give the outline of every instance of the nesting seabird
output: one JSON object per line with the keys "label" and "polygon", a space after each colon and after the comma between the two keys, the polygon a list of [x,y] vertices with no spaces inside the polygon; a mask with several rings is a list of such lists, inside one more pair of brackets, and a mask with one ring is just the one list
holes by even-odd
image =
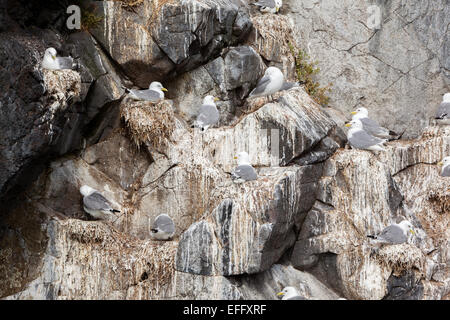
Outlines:
{"label": "nesting seabird", "polygon": [[51,47],[51,48],[46,49],[42,63],[42,67],[45,69],[53,70],[72,69],[77,69],[78,65],[72,57],[56,57],[57,53],[56,49],[55,49]]}
{"label": "nesting seabird", "polygon": [[450,119],[450,93],[445,93],[447,94],[444,94],[442,103],[440,105],[435,115],[435,119],[443,120],[446,119]]}
{"label": "nesting seabird", "polygon": [[234,183],[242,183],[246,181],[256,180],[257,178],[257,174],[255,170],[250,163],[249,159],[249,155],[245,152],[241,152],[237,154],[237,156],[233,158],[238,160],[238,165],[235,169],[231,174],[231,177]]}
{"label": "nesting seabird", "polygon": [[442,161],[437,164],[442,165],[441,176],[446,177],[450,177],[450,156],[446,157],[442,160]]}
{"label": "nesting seabird", "polygon": [[253,4],[260,7],[260,11],[262,12],[271,13],[278,13],[282,6],[282,0],[259,0],[258,2],[254,3]]}
{"label": "nesting seabird", "polygon": [[258,81],[256,86],[253,90],[249,95],[249,98],[252,98],[271,95],[281,90],[284,84],[284,78],[283,74],[279,68],[275,67],[270,67],[266,69],[264,76]]}
{"label": "nesting seabird", "polygon": [[300,295],[296,288],[289,286],[287,287],[285,287],[281,292],[277,293],[277,296],[281,296],[283,298],[280,300],[307,300],[306,298]]}
{"label": "nesting seabird", "polygon": [[350,145],[354,148],[367,150],[374,151],[381,151],[385,149],[381,145],[388,140],[378,138],[371,135],[366,132],[363,128],[363,126],[360,120],[353,120],[346,124],[346,127],[351,127],[347,134],[347,138]]}
{"label": "nesting seabird", "polygon": [[155,221],[153,222],[150,235],[155,239],[160,240],[168,240],[174,236],[175,232],[175,225],[172,219],[166,214],[160,214],[160,215],[156,217]]}
{"label": "nesting seabird", "polygon": [[217,123],[220,119],[220,115],[215,102],[219,100],[219,99],[209,95],[204,98],[195,122],[194,121],[194,126],[199,128],[203,131],[205,131],[211,126]]}
{"label": "nesting seabird", "polygon": [[385,228],[377,235],[368,235],[369,238],[377,240],[378,243],[383,244],[399,244],[407,242],[408,238],[408,232],[415,235],[414,228],[408,220],[404,220],[398,224],[393,224]]}
{"label": "nesting seabird", "polygon": [[165,97],[164,92],[165,92],[169,91],[159,82],[155,81],[150,84],[149,89],[141,90],[133,90],[135,89],[128,90],[127,88],[128,93],[128,97],[134,100],[139,101],[148,101],[156,103],[164,99]]}
{"label": "nesting seabird", "polygon": [[396,133],[385,128],[380,126],[377,122],[373,120],[368,117],[368,111],[365,107],[361,107],[351,113],[353,115],[352,120],[360,120],[363,126],[363,129],[372,136],[384,139],[391,139],[398,135]]}
{"label": "nesting seabird", "polygon": [[83,202],[84,210],[93,217],[99,219],[104,219],[107,215],[111,215],[111,214],[120,212],[120,211],[112,208],[111,202],[104,197],[101,193],[94,189],[86,185],[84,185],[80,188],[80,192],[83,196]]}

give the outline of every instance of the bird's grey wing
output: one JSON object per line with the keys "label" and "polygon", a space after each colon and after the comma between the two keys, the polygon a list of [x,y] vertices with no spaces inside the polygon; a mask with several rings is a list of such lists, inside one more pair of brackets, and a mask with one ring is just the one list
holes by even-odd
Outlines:
{"label": "bird's grey wing", "polygon": [[449,165],[445,167],[444,167],[442,171],[441,176],[448,177],[450,177],[450,165]]}
{"label": "bird's grey wing", "polygon": [[153,226],[154,229],[158,228],[160,230],[169,234],[175,232],[175,226],[173,221],[169,216],[165,215],[159,215],[155,220]]}
{"label": "bird's grey wing", "polygon": [[295,296],[293,297],[285,299],[287,300],[308,300],[304,297],[300,296]]}
{"label": "bird's grey wing", "polygon": [[234,179],[238,179],[240,178],[245,180],[246,181],[254,180],[257,179],[257,175],[256,172],[252,166],[248,165],[241,165],[237,167],[236,167],[232,174],[232,176]]}
{"label": "bird's grey wing", "polygon": [[71,57],[57,57],[56,60],[60,69],[74,69],[75,67],[75,63],[73,58]]}
{"label": "bird's grey wing", "polygon": [[359,120],[362,122],[364,130],[365,130],[372,135],[377,136],[389,136],[389,130],[380,126],[377,122],[369,118],[363,118]]}
{"label": "bird's grey wing", "polygon": [[385,141],[385,140],[374,137],[370,135],[365,131],[364,130],[360,130],[356,132],[349,138],[349,143],[353,146],[357,148],[362,148],[362,149],[370,147],[374,145],[379,144]]}
{"label": "bird's grey wing", "polygon": [[95,192],[90,195],[83,198],[83,203],[86,208],[93,210],[109,210],[111,209],[111,205],[109,201],[102,195],[98,192]]}
{"label": "bird's grey wing", "polygon": [[197,117],[197,122],[202,124],[203,125],[212,125],[218,122],[220,117],[219,113],[215,105],[203,105],[200,107],[200,111]]}
{"label": "bird's grey wing", "polygon": [[280,90],[288,90],[294,87],[299,87],[300,85],[300,83],[298,82],[284,82]]}
{"label": "bird's grey wing", "polygon": [[275,8],[276,5],[275,0],[259,0],[258,2],[254,3],[254,4],[258,6],[265,7]]}
{"label": "bird's grey wing", "polygon": [[271,82],[271,78],[269,76],[265,76],[259,80],[256,86],[250,94],[250,96],[262,94],[265,92],[267,85]]}
{"label": "bird's grey wing", "polygon": [[397,244],[405,242],[407,239],[402,230],[399,226],[395,225],[391,225],[382,230],[382,231],[377,237],[377,239],[386,241],[393,244]]}
{"label": "bird's grey wing", "polygon": [[144,90],[130,90],[130,93],[140,100],[145,101],[156,102],[160,100],[160,93],[154,90],[148,89]]}
{"label": "bird's grey wing", "polygon": [[442,102],[439,107],[436,113],[435,118],[438,119],[450,119],[450,102]]}

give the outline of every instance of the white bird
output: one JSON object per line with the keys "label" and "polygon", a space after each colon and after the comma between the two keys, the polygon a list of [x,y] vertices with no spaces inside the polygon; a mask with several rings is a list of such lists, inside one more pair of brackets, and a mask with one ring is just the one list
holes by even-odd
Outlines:
{"label": "white bird", "polygon": [[51,48],[46,49],[42,63],[42,67],[45,69],[54,70],[71,69],[75,69],[77,68],[77,64],[72,57],[56,57],[57,53],[56,49],[55,49],[51,47]]}
{"label": "white bird", "polygon": [[256,86],[253,90],[249,95],[249,98],[252,98],[271,95],[279,91],[283,88],[284,82],[284,76],[280,69],[276,67],[270,67],[266,69],[264,76],[258,81]]}
{"label": "white bird", "polygon": [[438,165],[442,165],[441,176],[446,177],[450,177],[450,156],[446,156],[442,161],[438,163]]}
{"label": "white bird", "polygon": [[256,180],[257,179],[257,175],[255,170],[250,163],[249,159],[249,155],[245,152],[240,152],[233,158],[238,160],[238,165],[231,174],[232,181],[235,183],[242,183],[246,181]]}
{"label": "white bird", "polygon": [[377,235],[368,235],[367,237],[377,240],[380,244],[400,244],[408,241],[408,232],[415,235],[414,228],[408,220],[404,220],[398,224],[393,224],[385,228]]}
{"label": "white bird", "polygon": [[442,119],[440,120],[446,119],[450,119],[450,93],[445,93],[447,94],[444,94],[442,103],[440,105],[435,115],[435,119]]}
{"label": "white bird", "polygon": [[388,140],[378,138],[371,135],[366,132],[363,128],[363,126],[360,120],[352,120],[344,126],[351,127],[347,134],[347,138],[350,145],[354,148],[367,150],[374,151],[381,151],[385,149],[381,145]]}
{"label": "white bird", "polygon": [[195,122],[194,121],[194,126],[199,128],[203,131],[205,131],[212,125],[216,124],[220,120],[220,115],[215,102],[220,100],[210,95],[209,95],[204,98]]}
{"label": "white bird", "polygon": [[285,287],[281,292],[277,293],[277,296],[282,296],[282,299],[280,300],[307,300],[306,298],[300,295],[296,288],[289,286],[287,287]]}
{"label": "white bird", "polygon": [[126,89],[129,95],[128,96],[132,99],[138,101],[148,101],[156,103],[164,99],[165,97],[164,91],[165,92],[169,91],[159,82],[155,81],[149,85],[149,89],[142,90]]}
{"label": "white bird", "polygon": [[273,13],[278,13],[282,6],[282,0],[259,0],[258,2],[254,3],[253,4],[260,7],[260,11],[262,12]]}
{"label": "white bird", "polygon": [[175,225],[172,219],[166,214],[159,214],[161,215],[157,216],[152,226],[150,235],[155,239],[160,240],[168,240],[174,236],[175,232]]}
{"label": "white bird", "polygon": [[120,211],[112,208],[111,202],[104,197],[101,193],[94,189],[86,185],[84,185],[80,188],[80,192],[83,196],[83,206],[85,211],[93,217],[99,219],[103,219],[107,216]]}
{"label": "white bird", "polygon": [[368,117],[368,111],[365,107],[361,107],[354,111],[350,113],[353,115],[352,120],[360,120],[363,126],[363,129],[372,136],[384,139],[389,139],[398,135],[394,132],[380,126],[377,122],[373,120]]}

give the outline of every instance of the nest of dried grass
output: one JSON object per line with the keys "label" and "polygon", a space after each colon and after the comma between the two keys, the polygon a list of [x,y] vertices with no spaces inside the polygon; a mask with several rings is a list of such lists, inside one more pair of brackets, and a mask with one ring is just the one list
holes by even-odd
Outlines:
{"label": "nest of dried grass", "polygon": [[419,270],[423,270],[424,264],[425,259],[423,254],[420,249],[413,245],[404,243],[405,244],[393,245],[389,245],[385,246],[378,251],[376,256],[378,261],[393,270],[394,275],[399,276],[405,271],[410,269],[415,268]]}
{"label": "nest of dried grass", "polygon": [[134,264],[134,279],[135,283],[144,282],[149,285],[151,295],[157,295],[160,293],[160,289],[171,283],[175,273],[175,260],[177,248],[177,243],[173,242],[147,242],[139,252],[139,257]]}
{"label": "nest of dried grass", "polygon": [[170,140],[175,127],[174,123],[175,117],[172,104],[168,101],[162,101],[156,104],[144,101],[134,102],[127,100],[122,103],[121,108],[121,117],[125,120],[126,126],[131,136],[131,139],[139,149],[142,145],[147,145],[157,150],[161,150],[161,147],[165,147]]}
{"label": "nest of dried grass", "polygon": [[140,5],[145,1],[143,0],[111,0],[115,2],[120,2],[122,7],[127,9],[136,7]]}
{"label": "nest of dried grass", "polygon": [[104,244],[102,245],[112,244],[116,242],[117,232],[108,228],[106,228],[103,222],[96,221],[92,221],[88,222],[74,219],[70,219],[67,225],[68,230],[67,231],[70,239],[84,244]]}
{"label": "nest of dried grass", "polygon": [[46,88],[46,98],[52,101],[61,100],[67,100],[75,98],[79,98],[81,90],[81,78],[78,72],[71,70],[48,70],[44,69],[43,72],[44,80]]}
{"label": "nest of dried grass", "polygon": [[84,221],[73,219],[68,219],[66,226],[66,231],[69,239],[80,243],[84,245],[88,244],[91,250],[100,250],[105,253],[114,272],[118,272],[125,275],[129,275],[128,282],[132,286],[142,283],[151,295],[158,296],[161,290],[171,284],[173,278],[175,273],[175,260],[178,243],[170,241],[164,242],[145,240],[141,240],[131,237],[125,235],[103,222],[97,221]]}

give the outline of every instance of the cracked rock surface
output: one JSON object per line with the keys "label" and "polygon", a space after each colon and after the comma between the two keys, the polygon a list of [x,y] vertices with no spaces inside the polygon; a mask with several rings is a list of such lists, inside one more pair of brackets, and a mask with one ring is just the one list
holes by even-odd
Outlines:
{"label": "cracked rock surface", "polygon": [[[450,191],[448,179],[440,176],[437,162],[450,153],[450,126],[428,126],[427,120],[444,91],[448,91],[447,30],[442,18],[449,13],[444,1],[403,3],[394,0],[382,6],[383,28],[374,32],[367,26],[365,4],[348,1],[286,1],[279,15],[263,15],[246,1],[234,0],[143,1],[135,8],[123,7],[119,1],[94,1],[91,10],[102,18],[101,23],[87,31],[64,34],[63,1],[57,7],[32,1],[26,6],[9,5],[7,11],[0,0],[0,18],[11,22],[5,30],[0,27],[0,68],[8,71],[0,73],[0,199],[5,203],[0,215],[0,299],[277,299],[276,293],[292,285],[307,299],[448,299],[450,291],[449,234]],[[324,84],[334,81],[331,107],[321,107],[300,87],[274,94],[272,98],[245,99],[268,66],[280,66],[289,81],[295,81],[295,66],[289,44],[304,49],[322,67],[318,79]],[[375,153],[345,148],[344,114],[364,102],[375,119],[396,132],[408,129],[403,139],[387,143],[385,151]],[[366,236],[406,218],[415,226],[416,235],[406,243],[374,249]],[[83,210],[80,186],[86,184],[100,191],[121,212],[102,221],[93,219]],[[220,122],[204,132],[191,127],[204,95],[219,96]],[[41,71],[40,61],[47,46],[55,46],[62,55],[70,54],[81,63],[78,71]],[[169,90],[164,101],[155,103],[128,100],[124,88],[146,88],[152,80],[160,80]],[[242,184],[233,184],[230,174],[237,164],[234,155],[247,150],[259,179]],[[164,212],[173,218],[177,232],[169,242],[154,241],[150,236],[150,227],[155,217]],[[32,10],[51,12],[51,20],[33,18]]]}

